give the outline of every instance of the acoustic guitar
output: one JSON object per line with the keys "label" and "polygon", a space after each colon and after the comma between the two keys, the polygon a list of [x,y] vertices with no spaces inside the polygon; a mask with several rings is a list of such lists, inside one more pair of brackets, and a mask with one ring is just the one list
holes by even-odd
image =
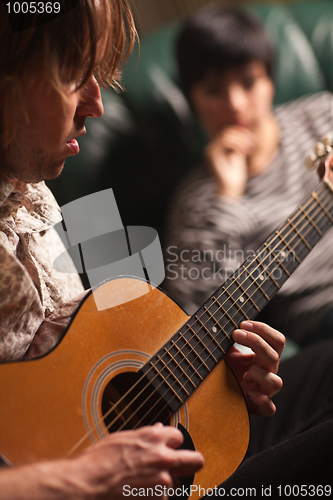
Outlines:
{"label": "acoustic guitar", "polygon": [[[243,320],[254,319],[333,224],[333,153],[330,146],[325,145],[325,155],[311,160],[324,171],[319,185],[237,271],[234,275],[221,286],[191,318],[162,291],[144,280],[131,277],[120,277],[104,283],[86,297],[71,322],[61,341],[50,353],[36,360],[0,364],[0,452],[4,460],[12,464],[21,464],[43,459],[53,459],[73,456],[111,432],[160,422],[180,427],[185,437],[185,446],[202,451],[207,465],[187,482],[193,485],[191,498],[202,496],[202,489],[214,488],[230,476],[243,459],[249,441],[249,424],[246,403],[237,381],[223,359],[224,355],[233,344],[232,333]],[[102,310],[97,309],[95,300],[103,304]]]}

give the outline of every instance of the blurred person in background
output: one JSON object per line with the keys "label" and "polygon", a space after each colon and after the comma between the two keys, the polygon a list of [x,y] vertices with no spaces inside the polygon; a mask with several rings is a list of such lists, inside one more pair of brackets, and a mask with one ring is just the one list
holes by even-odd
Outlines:
{"label": "blurred person in background", "polygon": [[[274,86],[273,79],[274,53],[272,45],[259,21],[244,11],[227,9],[217,5],[211,5],[194,13],[182,29],[177,42],[177,56],[181,86],[194,113],[206,132],[208,141],[202,163],[190,173],[178,189],[170,206],[165,252],[167,276],[164,286],[187,312],[192,314],[293,211],[300,202],[318,183],[317,173],[305,170],[304,161],[316,142],[333,129],[333,97],[327,92],[304,97],[273,109]],[[329,232],[266,308],[260,317],[301,345],[330,336],[333,331],[333,262],[329,257],[333,244],[333,232]]]}

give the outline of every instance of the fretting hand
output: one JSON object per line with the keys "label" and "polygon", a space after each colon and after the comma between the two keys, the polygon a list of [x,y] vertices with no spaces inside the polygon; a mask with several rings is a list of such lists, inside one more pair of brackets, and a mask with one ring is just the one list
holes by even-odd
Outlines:
{"label": "fretting hand", "polygon": [[240,328],[233,333],[233,339],[238,343],[252,349],[253,353],[245,354],[240,352],[236,347],[232,347],[228,352],[225,359],[229,364],[237,378],[244,392],[248,405],[251,414],[255,415],[268,416],[273,415],[276,409],[274,404],[271,399],[282,388],[282,379],[277,375],[280,359],[285,343],[285,338],[281,333],[267,325],[256,321],[251,322],[247,321],[241,323]]}

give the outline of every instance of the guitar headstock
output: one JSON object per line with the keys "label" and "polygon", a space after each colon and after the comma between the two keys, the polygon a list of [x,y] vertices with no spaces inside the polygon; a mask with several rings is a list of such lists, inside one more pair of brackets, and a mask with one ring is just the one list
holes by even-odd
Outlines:
{"label": "guitar headstock", "polygon": [[318,174],[321,180],[327,183],[333,189],[333,134],[326,134],[314,147],[313,152],[306,159],[306,167],[311,170],[312,169],[317,169]]}

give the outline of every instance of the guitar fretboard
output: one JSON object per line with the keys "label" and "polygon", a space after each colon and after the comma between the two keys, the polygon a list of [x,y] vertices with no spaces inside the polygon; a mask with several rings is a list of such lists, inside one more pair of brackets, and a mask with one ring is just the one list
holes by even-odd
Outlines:
{"label": "guitar fretboard", "polygon": [[171,339],[160,351],[155,354],[141,370],[172,411],[176,411],[186,400],[222,358],[233,344],[232,333],[242,321],[254,319],[273,297],[322,237],[333,226],[333,199],[331,187],[323,181],[300,205],[291,216],[274,231],[267,239],[208,300]]}

